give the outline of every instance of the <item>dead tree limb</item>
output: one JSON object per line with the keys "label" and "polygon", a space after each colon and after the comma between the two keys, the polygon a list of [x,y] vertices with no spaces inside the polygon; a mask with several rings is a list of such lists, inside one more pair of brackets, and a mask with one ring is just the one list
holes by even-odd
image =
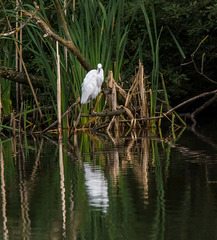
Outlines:
{"label": "dead tree limb", "polygon": [[[0,66],[0,73],[2,77],[3,78],[8,79],[12,81],[20,83],[25,85],[29,85],[27,78],[25,73],[18,72],[11,68],[5,68],[7,67]],[[30,74],[29,75],[30,79],[34,87],[42,88],[44,87],[43,82],[43,77],[41,76],[37,76]]]}
{"label": "dead tree limb", "polygon": [[205,75],[203,71],[203,65],[205,52],[202,56],[201,66],[201,70],[199,70],[194,60],[194,57],[197,51],[198,51],[202,44],[209,36],[207,35],[198,45],[194,52],[191,55],[191,60],[190,62],[181,64],[182,66],[187,65],[192,63],[197,73],[203,77],[210,82],[214,84],[217,84],[217,82],[210,78],[206,75]]}
{"label": "dead tree limb", "polygon": [[[48,25],[39,17],[36,14],[33,18],[39,26],[45,33],[44,37],[48,36],[52,37],[52,38],[68,48],[77,59],[84,68],[85,70],[89,71],[93,68],[91,66],[86,60],[78,49],[77,49],[72,41],[66,40],[62,38],[52,31]],[[30,17],[31,15],[32,17],[32,13],[22,10],[23,14]]]}
{"label": "dead tree limb", "polygon": [[206,79],[210,82],[214,84],[217,84],[217,82],[210,78],[206,75],[203,73],[203,66],[201,66],[202,71],[199,71],[199,70],[194,60],[194,56],[192,53],[191,57],[193,65],[197,73]]}

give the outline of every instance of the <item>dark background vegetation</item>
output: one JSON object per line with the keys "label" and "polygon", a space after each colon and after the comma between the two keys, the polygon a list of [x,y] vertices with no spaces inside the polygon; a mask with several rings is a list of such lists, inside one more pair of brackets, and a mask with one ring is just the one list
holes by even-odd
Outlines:
{"label": "dark background vegetation", "polygon": [[[217,2],[212,0],[200,1],[180,1],[176,0],[170,1],[162,0],[155,0],[154,2],[158,29],[163,25],[164,29],[160,42],[160,71],[164,74],[167,90],[172,104],[175,104],[202,92],[211,90],[215,88],[214,84],[210,83],[196,72],[193,64],[185,65],[181,65],[191,61],[190,55],[194,52],[200,42],[208,35],[209,36],[199,49],[196,54],[194,59],[200,70],[202,53],[205,53],[204,69],[204,73],[215,81],[217,76],[217,23]],[[151,59],[150,48],[144,20],[140,9],[138,9],[133,21],[128,42],[127,51],[132,54],[136,49],[140,41],[142,41],[142,60],[148,75],[152,66]],[[130,21],[136,7],[133,1],[126,1],[126,21]],[[185,60],[182,58],[169,33],[167,27],[172,31],[183,50],[186,56]]]}

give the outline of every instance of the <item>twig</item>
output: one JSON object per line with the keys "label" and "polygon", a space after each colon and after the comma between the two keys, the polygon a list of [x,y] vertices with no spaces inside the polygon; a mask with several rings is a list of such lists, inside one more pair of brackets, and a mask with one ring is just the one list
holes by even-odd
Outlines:
{"label": "twig", "polygon": [[194,56],[192,53],[191,57],[193,65],[197,73],[199,74],[209,81],[214,84],[217,84],[217,82],[213,80],[206,75],[202,72],[198,71],[200,70],[198,69],[196,64],[194,60]]}
{"label": "twig", "polygon": [[[149,117],[137,119],[135,120],[140,121],[151,120],[163,118],[164,116],[169,114],[179,108],[188,103],[196,100],[200,98],[205,97],[210,95],[215,94],[217,93],[217,90],[215,90],[213,91],[207,92],[200,94],[185,101],[172,108],[168,111],[167,112],[162,114],[163,115],[153,117]],[[120,122],[129,122],[132,120],[120,120]]]}

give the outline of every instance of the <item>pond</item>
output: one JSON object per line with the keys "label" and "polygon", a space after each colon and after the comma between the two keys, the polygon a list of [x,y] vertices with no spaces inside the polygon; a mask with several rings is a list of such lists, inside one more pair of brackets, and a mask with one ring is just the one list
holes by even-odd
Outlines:
{"label": "pond", "polygon": [[36,136],[3,140],[0,145],[1,189],[0,206],[1,210],[0,217],[0,239],[112,239],[136,240],[143,239],[166,239],[193,239],[202,240],[217,239],[217,161],[214,131],[201,128],[199,132],[185,130],[163,138],[154,137],[147,133],[136,134],[132,133],[125,137],[96,134],[78,133],[69,141],[64,135],[62,145],[56,138]]}

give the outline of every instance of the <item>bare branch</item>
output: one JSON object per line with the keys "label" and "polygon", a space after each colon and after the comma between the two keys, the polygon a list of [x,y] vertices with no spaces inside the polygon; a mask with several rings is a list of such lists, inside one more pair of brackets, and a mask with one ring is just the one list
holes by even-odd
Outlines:
{"label": "bare branch", "polygon": [[207,35],[198,45],[194,52],[191,55],[191,61],[186,63],[181,64],[182,66],[187,65],[193,63],[194,69],[195,67],[196,72],[209,81],[214,84],[217,84],[217,82],[210,78],[206,75],[204,73],[203,69],[204,59],[205,53],[203,53],[201,61],[201,70],[200,72],[194,60],[194,57],[196,53],[199,49],[202,44],[209,36]]}
{"label": "bare branch", "polygon": [[200,69],[197,68],[197,66],[194,60],[194,55],[192,54],[191,56],[192,62],[197,73],[204,77],[205,78],[212,83],[217,84],[217,82],[213,80],[203,73],[203,66],[202,68],[202,72],[198,70]]}
{"label": "bare branch", "polygon": [[173,108],[172,108],[164,114],[166,114],[166,115],[170,113],[179,108],[188,103],[196,100],[200,98],[206,97],[207,96],[212,95],[217,93],[217,88],[216,90],[208,92],[205,92],[196,96],[193,97],[181,103]]}
{"label": "bare branch", "polygon": [[[32,17],[36,22],[45,33],[44,37],[45,36],[49,36],[53,38],[55,40],[59,42],[63,45],[67,47],[77,59],[81,64],[87,71],[89,71],[93,68],[90,65],[82,55],[80,51],[77,49],[72,41],[69,41],[62,38],[52,31],[48,25],[39,17],[35,15],[35,16]],[[22,10],[23,14],[30,17],[31,16],[32,16],[32,13],[30,13],[24,10]]]}

